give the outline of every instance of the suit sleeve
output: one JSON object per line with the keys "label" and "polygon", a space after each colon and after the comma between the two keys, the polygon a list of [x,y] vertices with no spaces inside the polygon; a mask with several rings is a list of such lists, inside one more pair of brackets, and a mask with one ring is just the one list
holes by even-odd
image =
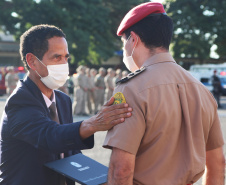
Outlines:
{"label": "suit sleeve", "polygon": [[10,131],[10,136],[23,141],[32,145],[37,148],[45,150],[52,152],[64,152],[70,150],[80,150],[90,148],[94,146],[93,136],[85,140],[81,140],[79,133],[79,130],[81,122],[60,125],[49,118],[43,111],[40,107],[36,106],[23,106],[9,105],[6,112],[8,121],[7,125]]}

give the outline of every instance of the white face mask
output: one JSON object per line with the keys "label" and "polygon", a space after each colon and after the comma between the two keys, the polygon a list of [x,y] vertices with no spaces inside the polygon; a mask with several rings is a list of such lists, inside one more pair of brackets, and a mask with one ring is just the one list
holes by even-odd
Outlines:
{"label": "white face mask", "polygon": [[[133,72],[139,69],[139,68],[135,63],[132,57],[134,50],[137,44],[137,42],[134,48],[133,48],[131,56],[126,56],[125,52],[123,52],[123,61],[129,71],[130,70],[132,72]],[[126,42],[124,47],[125,47],[127,43],[131,36],[132,35],[130,35]],[[137,37],[137,41],[138,43],[138,39]]]}
{"label": "white face mask", "polygon": [[36,57],[45,67],[47,67],[48,72],[48,76],[44,77],[41,77],[37,71],[36,72],[41,78],[40,80],[50,89],[57,89],[65,84],[66,81],[68,77],[69,72],[69,68],[68,63],[64,64],[54,65],[47,65],[47,66]]}

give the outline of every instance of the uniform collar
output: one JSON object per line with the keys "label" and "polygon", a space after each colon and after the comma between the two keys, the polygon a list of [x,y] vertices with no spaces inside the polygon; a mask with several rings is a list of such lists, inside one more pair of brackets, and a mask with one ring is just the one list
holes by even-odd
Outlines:
{"label": "uniform collar", "polygon": [[143,66],[145,67],[159,63],[168,62],[172,62],[176,63],[174,59],[173,58],[170,53],[158,53],[160,54],[156,54],[148,59],[149,60],[146,60],[142,66],[143,68]]}

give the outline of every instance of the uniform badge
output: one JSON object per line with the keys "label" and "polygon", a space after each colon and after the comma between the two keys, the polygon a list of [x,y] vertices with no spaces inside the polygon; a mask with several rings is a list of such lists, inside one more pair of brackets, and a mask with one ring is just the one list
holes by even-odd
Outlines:
{"label": "uniform badge", "polygon": [[115,99],[113,104],[117,104],[126,103],[125,97],[124,97],[123,93],[119,92],[117,92],[114,96]]}

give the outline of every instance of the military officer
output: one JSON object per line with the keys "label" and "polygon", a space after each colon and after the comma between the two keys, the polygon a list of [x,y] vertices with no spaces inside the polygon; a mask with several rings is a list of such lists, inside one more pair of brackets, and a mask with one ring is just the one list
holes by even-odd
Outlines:
{"label": "military officer", "polygon": [[104,78],[106,71],[102,66],[99,70],[99,73],[96,75],[95,80],[95,85],[97,89],[96,92],[97,97],[96,95],[95,106],[95,112],[96,110],[95,114],[98,111],[100,106],[104,104],[104,100],[105,86]]}
{"label": "military officer", "polygon": [[90,115],[91,114],[96,113],[92,110],[94,110],[95,94],[95,90],[96,90],[94,79],[96,75],[96,69],[92,68],[92,69],[87,68],[86,70],[87,82],[88,86],[87,97],[87,107]]}
{"label": "military officer", "polygon": [[105,102],[109,100],[111,97],[113,93],[114,89],[113,79],[115,75],[115,71],[111,68],[108,68],[107,72],[109,73],[106,75],[104,79],[106,89],[105,87]]}
{"label": "military officer", "polygon": [[90,110],[91,112],[89,113],[94,114],[96,112],[95,109],[95,100],[97,95],[96,94],[95,78],[96,74],[97,74],[97,70],[93,68],[90,70],[90,76],[89,81],[90,79],[90,86],[89,97],[90,101],[89,99],[90,106],[89,104]]}
{"label": "military officer", "polygon": [[87,91],[86,84],[85,70],[85,66],[81,65],[76,69],[77,73],[74,79],[74,98],[73,107],[73,111],[75,115],[85,115],[85,96]]}
{"label": "military officer", "polygon": [[122,71],[122,78],[126,77],[128,75],[128,71],[127,70],[123,70],[125,71]]}
{"label": "military officer", "polygon": [[120,36],[123,43],[123,60],[126,66],[132,73],[125,78],[119,81],[114,93],[121,92],[124,96],[126,100],[133,108],[134,112],[132,117],[126,120],[124,124],[119,125],[110,130],[107,135],[103,146],[112,149],[108,175],[108,184],[128,184],[179,185],[193,184],[202,176],[206,166],[205,180],[204,185],[211,184],[224,185],[224,175],[225,161],[222,147],[224,143],[219,118],[217,112],[217,104],[210,92],[197,80],[192,77],[188,72],[178,65],[169,52],[169,47],[173,31],[173,21],[167,16],[162,4],[153,2],[149,2],[137,6],[129,11],[123,19],[117,31],[118,36]]}
{"label": "military officer", "polygon": [[113,79],[113,84],[115,88],[117,82],[120,80],[121,80],[122,76],[122,70],[121,69],[117,69],[115,72],[115,77]]}
{"label": "military officer", "polygon": [[8,72],[5,77],[5,83],[7,95],[9,96],[13,91],[16,87],[17,83],[19,79],[18,74],[15,73],[15,70],[13,66],[9,66],[8,68],[7,66],[7,70]]}

